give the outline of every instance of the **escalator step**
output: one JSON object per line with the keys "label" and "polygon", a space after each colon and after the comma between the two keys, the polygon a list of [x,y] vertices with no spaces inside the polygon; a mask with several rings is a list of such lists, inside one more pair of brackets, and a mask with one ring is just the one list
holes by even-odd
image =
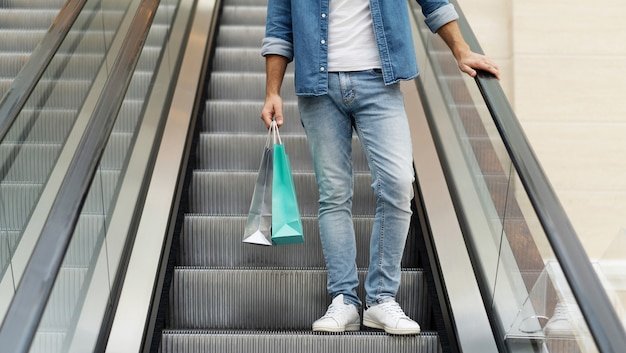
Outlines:
{"label": "escalator step", "polygon": [[35,335],[34,339],[29,352],[37,353],[52,352],[62,352],[67,332],[61,331],[38,331]]}
{"label": "escalator step", "polygon": [[38,183],[31,184],[27,183],[14,183],[2,182],[0,185],[0,194],[2,197],[2,203],[0,204],[2,217],[1,228],[11,230],[21,230],[29,219],[32,207],[39,198],[43,185]]}
{"label": "escalator step", "polygon": [[[189,213],[194,213],[218,215],[247,215],[257,177],[257,172],[216,172],[195,170],[192,175]],[[313,173],[294,172],[293,176],[295,188],[298,199],[299,210],[302,216],[315,216],[318,212],[318,191]],[[354,173],[354,192],[352,214],[358,216],[373,216],[375,211],[375,196],[370,186],[371,182],[371,177],[369,173]]]}
{"label": "escalator step", "polygon": [[[245,224],[248,217],[242,216],[220,217],[200,215],[186,215],[184,225],[178,262],[181,266],[227,267],[239,268],[244,267],[291,267],[320,268],[325,266],[319,235],[317,217],[306,217],[302,218],[305,243],[300,245],[286,246],[274,246],[268,247],[242,243]],[[369,242],[373,221],[371,217],[358,217],[353,220],[357,244],[357,256],[356,263],[358,267],[363,268],[367,267],[369,255]]]}
{"label": "escalator step", "polygon": [[[263,104],[263,100],[251,101],[221,100],[211,100],[207,102],[205,112],[202,117],[202,123],[201,127],[203,131],[209,131],[212,133],[240,133],[244,134],[249,133],[266,133],[265,127],[260,119],[260,114]],[[303,134],[304,131],[300,121],[298,109],[296,102],[285,102],[284,103],[284,124],[280,129],[281,136],[288,134]]]}
{"label": "escalator step", "polygon": [[267,10],[265,6],[236,5],[230,4],[224,6],[222,12],[220,19],[221,25],[230,25],[245,24],[251,26],[265,26]]}
{"label": "escalator step", "polygon": [[[312,322],[323,315],[330,303],[326,289],[327,276],[325,269],[293,269],[289,268],[243,269],[220,269],[197,267],[176,267],[174,271],[170,305],[170,318],[168,329],[244,329],[267,330],[310,330]],[[403,270],[400,287],[396,299],[408,315],[423,324],[430,313],[430,309],[424,275],[421,270]],[[360,297],[364,299],[364,290],[362,285],[356,290]],[[361,284],[365,276],[365,270],[359,270],[359,277]]]}
{"label": "escalator step", "polygon": [[3,6],[0,10],[0,21],[3,30],[10,29],[20,30],[24,28],[25,24],[24,18],[28,19],[27,26],[31,29],[38,29],[47,31],[51,24],[53,23],[59,12],[60,7],[55,9],[15,9],[7,8]]}
{"label": "escalator step", "polygon": [[[182,266],[227,267],[301,267],[308,268],[325,266],[319,236],[317,217],[302,217],[303,229],[305,236],[305,241],[304,245],[266,247],[242,243],[244,229],[247,216],[229,216],[225,217],[193,214],[185,215],[178,258],[178,263]],[[369,241],[374,219],[370,217],[353,217],[357,246],[356,266],[360,268],[367,268],[369,261]],[[411,229],[408,236],[406,249],[402,261],[402,267],[413,268],[419,266],[419,252],[409,250],[415,248],[416,237],[415,230]]]}
{"label": "escalator step", "polygon": [[55,285],[49,299],[46,309],[39,325],[39,330],[44,331],[58,331],[68,327],[71,323],[77,304],[80,299],[82,286],[88,271],[88,267],[67,267],[65,266],[61,268],[56,280]]}
{"label": "escalator step", "polygon": [[28,61],[30,57],[30,53],[4,52],[0,52],[0,82],[2,82],[2,89],[0,92],[5,92],[9,85],[13,82],[13,78],[16,77],[22,68]]}
{"label": "escalator step", "polygon": [[[265,73],[230,73],[216,72],[211,74],[208,93],[212,99],[225,99],[248,100],[264,101],[265,97]],[[294,74],[286,73],[284,77],[281,93],[282,99],[287,101],[296,99],[295,92],[293,89]]]}
{"label": "escalator step", "polygon": [[26,144],[4,143],[0,145],[0,172],[2,176],[3,183],[11,182],[18,183],[33,183],[42,184],[46,182],[50,172],[54,166],[56,158],[62,147],[62,144]]}
{"label": "escalator step", "polygon": [[28,131],[27,141],[33,143],[44,143],[42,144],[53,143],[62,144],[65,140],[74,123],[74,120],[77,113],[76,110],[70,109],[47,109],[42,111],[36,110],[24,109],[14,123],[4,139],[4,143],[9,143],[24,142],[23,132]]}
{"label": "escalator step", "polygon": [[399,353],[435,353],[442,352],[438,337],[435,333],[424,332],[416,336],[392,336],[377,332],[364,331],[341,334],[315,334],[308,332],[266,332],[232,331],[228,332],[214,331],[176,331],[168,330],[163,333],[161,352],[166,353],[182,352],[189,353],[207,353],[211,352],[232,353],[330,353],[338,352],[349,353],[355,352],[364,353],[394,352]]}
{"label": "escalator step", "polygon": [[[265,73],[265,60],[261,55],[260,48],[216,48],[213,64],[213,73],[220,72],[250,72]],[[294,66],[289,64],[288,68],[292,68]]]}
{"label": "escalator step", "polygon": [[[262,153],[267,140],[267,135],[248,135],[202,134],[199,139],[198,150],[198,158],[195,168],[216,171],[231,171],[235,170],[246,171],[258,171]],[[300,171],[313,171],[313,165],[305,135],[284,135],[281,139],[290,158],[292,170],[295,172]],[[353,168],[355,172],[369,172],[368,164],[361,146],[356,136],[353,140]]]}
{"label": "escalator step", "polygon": [[268,1],[269,0],[228,0],[227,3],[228,5],[239,6],[260,6],[267,7]]}
{"label": "escalator step", "polygon": [[222,25],[218,36],[216,40],[218,47],[253,47],[255,48],[260,47],[265,34],[265,25],[250,26],[230,25]]}
{"label": "escalator step", "polygon": [[14,0],[7,2],[11,8],[32,9],[61,9],[66,2],[66,0]]}

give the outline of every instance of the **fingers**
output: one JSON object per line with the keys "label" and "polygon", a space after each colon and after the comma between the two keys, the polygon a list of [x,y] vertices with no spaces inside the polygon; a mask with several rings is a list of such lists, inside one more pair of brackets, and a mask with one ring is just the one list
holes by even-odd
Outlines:
{"label": "fingers", "polygon": [[283,117],[283,103],[281,98],[276,96],[277,97],[267,97],[261,112],[260,118],[264,123],[267,129],[269,128],[272,120],[275,120],[278,127],[282,126],[284,118]]}
{"label": "fingers", "polygon": [[481,69],[485,71],[489,72],[495,76],[499,81],[500,79],[500,74],[498,66],[490,60],[488,58],[487,60],[483,62],[480,68]]}
{"label": "fingers", "polygon": [[486,71],[492,74],[500,81],[500,74],[498,66],[486,56],[472,52],[466,56],[459,61],[459,68],[464,72],[473,77],[477,76],[476,75],[476,70],[481,70]]}
{"label": "fingers", "polygon": [[477,73],[476,72],[473,68],[467,65],[462,65],[464,66],[460,67],[461,71],[467,74],[472,77],[475,77]]}

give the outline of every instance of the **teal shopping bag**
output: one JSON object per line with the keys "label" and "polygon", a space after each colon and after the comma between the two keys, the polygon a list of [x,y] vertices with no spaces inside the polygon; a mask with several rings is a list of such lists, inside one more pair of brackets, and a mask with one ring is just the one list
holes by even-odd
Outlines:
{"label": "teal shopping bag", "polygon": [[300,243],[304,243],[303,229],[297,201],[290,163],[282,142],[278,133],[278,127],[274,129],[273,163],[272,190],[272,242],[277,245]]}

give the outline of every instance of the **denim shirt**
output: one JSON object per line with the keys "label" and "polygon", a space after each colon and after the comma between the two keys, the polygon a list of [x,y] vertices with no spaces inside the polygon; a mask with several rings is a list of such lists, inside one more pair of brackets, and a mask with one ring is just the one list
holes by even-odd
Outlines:
{"label": "denim shirt", "polygon": [[[284,56],[290,61],[295,61],[295,80],[296,94],[301,96],[322,95],[327,93],[328,81],[327,63],[328,57],[328,26],[329,0],[268,0],[268,7],[265,37],[262,42],[261,54],[264,56],[272,54]],[[390,84],[406,79],[411,79],[417,76],[418,72],[406,0],[370,0],[370,8],[376,41],[382,66],[382,71],[385,84]],[[426,18],[425,22],[432,32],[435,32],[442,26],[451,21],[458,19],[458,14],[448,0],[417,0]]]}

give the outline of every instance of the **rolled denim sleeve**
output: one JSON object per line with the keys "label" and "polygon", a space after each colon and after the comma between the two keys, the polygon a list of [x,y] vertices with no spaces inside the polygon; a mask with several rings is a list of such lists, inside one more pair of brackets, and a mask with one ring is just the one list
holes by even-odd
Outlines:
{"label": "rolled denim sleeve", "polygon": [[459,16],[454,7],[455,6],[451,4],[446,0],[417,0],[422,9],[422,12],[426,18],[425,23],[433,33],[437,32],[442,26],[452,21],[457,20]]}
{"label": "rolled denim sleeve", "polygon": [[283,56],[287,58],[290,63],[293,59],[293,44],[290,42],[279,38],[271,37],[266,37],[262,39],[261,54],[262,56],[271,55],[279,55]]}
{"label": "rolled denim sleeve", "polygon": [[261,46],[261,54],[264,56],[274,54],[284,56],[291,62],[294,56],[293,49],[292,14],[290,0],[268,0],[265,37],[262,41]]}

